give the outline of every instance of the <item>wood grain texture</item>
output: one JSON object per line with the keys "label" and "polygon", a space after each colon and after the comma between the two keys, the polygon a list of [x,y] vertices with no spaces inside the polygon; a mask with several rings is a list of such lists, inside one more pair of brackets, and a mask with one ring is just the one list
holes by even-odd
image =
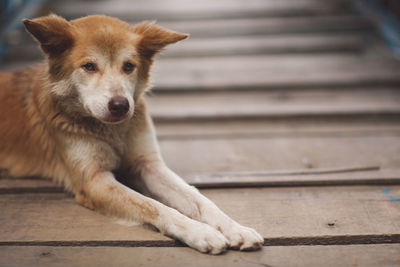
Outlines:
{"label": "wood grain texture", "polygon": [[348,116],[317,117],[313,116],[301,117],[274,118],[242,119],[222,120],[178,121],[156,122],[156,128],[158,137],[165,140],[172,139],[193,139],[206,138],[210,139],[215,138],[228,138],[261,137],[267,138],[276,137],[308,137],[317,136],[321,137],[366,136],[377,136],[398,135],[400,132],[400,122],[397,116],[364,116],[366,117],[346,115]]}
{"label": "wood grain texture", "polygon": [[221,267],[230,266],[234,267],[251,266],[272,266],[276,267],[285,266],[297,267],[304,266],[310,267],[331,266],[361,266],[365,267],[388,266],[399,266],[400,262],[400,245],[396,244],[384,245],[375,245],[325,246],[268,247],[260,251],[247,253],[232,251],[220,256],[212,256],[198,253],[188,248],[112,248],[106,247],[90,248],[72,247],[68,248],[50,247],[0,247],[0,266],[68,266],[133,266],[210,266]]}
{"label": "wood grain texture", "polygon": [[361,51],[363,47],[361,36],[354,34],[312,34],[305,36],[298,34],[289,34],[285,35],[255,36],[244,36],[201,38],[191,38],[184,42],[178,43],[170,47],[163,52],[160,56],[167,57],[209,56],[232,55],[261,54],[305,53],[334,52],[354,52]]}
{"label": "wood grain texture", "polygon": [[[325,236],[349,236],[340,238],[336,242],[340,243],[340,239],[348,239],[351,244],[351,236],[376,235],[400,235],[400,212],[397,201],[390,200],[389,195],[400,197],[400,186],[351,186],[329,187],[322,187],[257,188],[247,189],[200,190],[229,215],[240,223],[257,229],[267,240],[270,238],[291,239],[295,240],[307,237],[314,238],[317,243],[319,238]],[[108,218],[79,206],[70,198],[63,194],[26,194],[22,195],[0,195],[0,203],[2,207],[0,236],[1,242],[24,241],[75,241],[139,241],[170,240],[160,234],[138,227],[128,227],[115,224]],[[382,193],[381,189],[390,189],[389,194]]]}
{"label": "wood grain texture", "polygon": [[[394,133],[378,136],[373,135],[331,136],[292,136],[283,137],[277,136],[237,136],[230,139],[225,136],[215,136],[211,139],[203,136],[194,136],[184,139],[180,138],[160,139],[161,151],[168,165],[175,171],[183,177],[195,174],[202,175],[223,172],[257,172],[325,168],[342,168],[348,166],[378,166],[384,169],[400,167],[400,140],[399,131]],[[335,176],[323,178],[333,181]],[[350,175],[339,179],[352,179]],[[394,178],[390,176],[381,178]]]}
{"label": "wood grain texture", "polygon": [[268,138],[260,137],[226,138],[222,137],[213,139],[205,138],[196,138],[181,140],[160,140],[162,154],[170,167],[182,175],[193,173],[252,171],[292,170],[310,168],[338,168],[351,165],[375,165],[384,168],[397,168],[400,164],[400,136],[384,136],[322,137],[299,137],[294,138],[290,137],[272,137]]}
{"label": "wood grain texture", "polygon": [[155,86],[154,90],[179,90],[210,89],[214,90],[219,89],[243,89],[256,88],[260,89],[275,88],[294,88],[333,86],[381,85],[396,84],[400,83],[400,64],[394,61],[377,58],[372,60],[355,55],[336,54],[337,55],[303,55],[277,56],[269,55],[247,56],[217,57],[198,58],[166,59],[160,60],[155,64],[153,76]]}
{"label": "wood grain texture", "polygon": [[[241,187],[260,187],[283,186],[304,186],[349,185],[371,185],[376,184],[383,185],[400,184],[400,170],[396,169],[383,169],[385,170],[369,171],[347,172],[338,173],[320,174],[316,169],[312,175],[312,173],[308,174],[290,175],[250,175],[224,174],[209,174],[197,175],[195,174],[186,176],[185,180],[189,183],[199,188],[218,188]],[[308,170],[312,172],[314,170]]]}
{"label": "wood grain texture", "polygon": [[321,16],[304,16],[282,17],[273,18],[267,17],[256,17],[225,19],[220,18],[205,20],[164,21],[159,23],[166,27],[178,31],[190,33],[192,38],[228,37],[231,36],[263,36],[270,37],[271,35],[294,34],[303,34],[303,36],[314,33],[351,33],[354,35],[358,35],[371,29],[372,25],[363,17],[351,15],[332,15],[329,14]]}
{"label": "wood grain texture", "polygon": [[[281,171],[275,172],[269,172],[270,174],[264,174],[252,175],[251,172],[246,172],[189,174],[184,176],[185,181],[198,188],[221,188],[244,187],[265,187],[288,186],[318,186],[341,185],[396,185],[400,184],[400,169],[386,169],[358,171],[350,171],[334,172],[328,173],[322,173],[317,169],[308,169],[306,170],[300,170],[306,173],[285,173]],[[51,181],[37,178],[35,179],[26,179],[4,178],[0,178],[0,194],[48,193],[60,193],[64,190]]]}
{"label": "wood grain texture", "polygon": [[343,186],[341,187],[306,187],[255,189],[228,189],[201,190],[205,195],[211,199],[227,213],[244,225],[249,224],[255,227],[265,238],[284,237],[299,237],[316,236],[386,234],[400,234],[400,212],[397,201],[390,200],[389,195],[381,192],[382,189],[389,189],[389,194],[395,197],[400,197],[400,186],[394,186],[385,187],[379,186]]}
{"label": "wood grain texture", "polygon": [[0,202],[1,209],[0,218],[0,223],[2,226],[0,232],[0,241],[70,241],[99,240],[140,240],[144,241],[159,240],[170,240],[170,239],[153,231],[136,226],[128,227],[124,225],[118,224],[112,219],[80,206],[70,197],[65,194],[55,193],[50,194],[32,194],[0,195]]}
{"label": "wood grain texture", "polygon": [[335,89],[327,90],[309,90],[295,91],[273,92],[266,91],[250,92],[243,91],[226,93],[227,92],[202,92],[182,94],[178,93],[160,94],[150,95],[147,99],[149,103],[149,110],[153,118],[157,121],[169,121],[184,120],[188,121],[201,120],[241,119],[268,118],[303,117],[308,116],[317,117],[357,115],[391,115],[400,114],[400,93],[399,89],[381,88],[379,90],[367,88],[363,90],[339,90]]}
{"label": "wood grain texture", "polygon": [[222,172],[255,172],[325,168],[339,168],[358,165],[373,166],[379,166],[383,169],[400,167],[400,136],[396,134],[378,136],[364,136],[360,135],[335,137],[329,136],[299,136],[295,137],[263,136],[246,136],[230,138],[223,136],[218,136],[211,139],[200,136],[182,139],[160,139],[162,153],[168,165],[175,171],[183,177],[193,174],[199,175]]}

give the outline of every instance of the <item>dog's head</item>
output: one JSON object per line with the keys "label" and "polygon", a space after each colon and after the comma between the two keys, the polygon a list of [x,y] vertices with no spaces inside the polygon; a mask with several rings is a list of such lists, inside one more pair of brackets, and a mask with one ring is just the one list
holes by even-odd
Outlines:
{"label": "dog's head", "polygon": [[145,22],[132,26],[115,18],[96,15],[69,21],[55,15],[52,15],[31,20],[24,20],[25,28],[36,38],[47,58],[48,70],[52,84],[52,93],[62,101],[69,101],[72,109],[86,115],[94,117],[106,123],[117,123],[129,118],[133,115],[135,101],[147,87],[150,69],[154,55],[167,45],[185,39],[188,35],[175,32],[165,29],[150,22]]}

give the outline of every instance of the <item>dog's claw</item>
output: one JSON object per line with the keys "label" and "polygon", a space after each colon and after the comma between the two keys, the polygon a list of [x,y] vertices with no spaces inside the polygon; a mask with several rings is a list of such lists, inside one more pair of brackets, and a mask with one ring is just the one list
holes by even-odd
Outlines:
{"label": "dog's claw", "polygon": [[224,235],[209,225],[198,222],[193,221],[192,225],[187,228],[187,232],[181,234],[181,240],[189,246],[201,252],[205,253],[209,253],[215,255],[220,254],[227,250],[229,246],[229,242]]}
{"label": "dog's claw", "polygon": [[230,248],[235,249],[239,249],[243,251],[257,250],[261,248],[264,242],[264,238],[258,233],[254,229],[242,226],[236,223],[222,230],[222,231],[225,236],[229,241],[230,245]]}

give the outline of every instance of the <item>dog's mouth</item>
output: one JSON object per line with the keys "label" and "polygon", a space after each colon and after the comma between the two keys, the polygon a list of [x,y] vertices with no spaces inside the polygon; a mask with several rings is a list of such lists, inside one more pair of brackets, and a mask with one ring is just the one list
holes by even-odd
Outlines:
{"label": "dog's mouth", "polygon": [[103,123],[108,124],[118,124],[124,122],[129,117],[129,113],[127,113],[121,116],[117,116],[110,114],[107,117],[103,118],[99,118]]}

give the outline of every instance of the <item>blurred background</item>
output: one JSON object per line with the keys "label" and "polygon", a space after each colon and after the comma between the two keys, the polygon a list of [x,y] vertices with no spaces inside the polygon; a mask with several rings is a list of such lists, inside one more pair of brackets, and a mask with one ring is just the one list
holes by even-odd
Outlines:
{"label": "blurred background", "polygon": [[399,28],[400,5],[397,0],[331,0],[322,2],[315,0],[286,0],[282,1],[260,0],[241,1],[237,0],[205,1],[163,0],[137,1],[120,0],[112,1],[107,0],[67,1],[25,0],[0,0],[1,29],[1,58],[3,64],[40,59],[40,53],[23,29],[21,18],[32,18],[53,12],[68,19],[72,19],[91,14],[104,14],[120,18],[133,24],[145,20],[156,20],[161,24],[179,31],[191,33],[191,40],[186,44],[166,54],[170,56],[201,56],[224,55],[329,52],[355,52],[362,48],[360,42],[373,42],[376,36],[371,36],[373,28],[377,30],[394,53],[399,53]]}
{"label": "blurred background", "polygon": [[[7,70],[26,66],[43,59],[38,46],[25,31],[21,22],[21,18],[32,18],[53,12],[69,20],[90,14],[103,14],[120,18],[132,24],[145,20],[155,20],[164,27],[190,34],[189,39],[169,47],[161,54],[153,69],[153,89],[148,98],[166,159],[171,166],[181,174],[199,172],[297,169],[319,167],[341,167],[348,164],[348,158],[342,155],[352,155],[352,164],[378,164],[390,166],[399,163],[396,157],[382,154],[378,157],[365,157],[361,159],[357,156],[370,145],[358,139],[358,149],[350,149],[338,140],[332,142],[338,151],[324,152],[333,145],[329,143],[307,142],[303,144],[293,137],[316,135],[346,135],[361,131],[363,135],[397,129],[400,115],[400,65],[398,60],[400,52],[399,2],[395,0],[279,0],[221,0],[217,1],[155,0],[142,1],[122,0],[53,1],[35,0],[1,0],[0,69]],[[271,136],[278,138],[288,136],[292,138],[270,141]],[[214,150],[208,160],[203,155]],[[382,147],[381,140],[377,140],[375,146]],[[252,140],[242,145],[242,139]],[[272,150],[277,157],[269,156]]]}

